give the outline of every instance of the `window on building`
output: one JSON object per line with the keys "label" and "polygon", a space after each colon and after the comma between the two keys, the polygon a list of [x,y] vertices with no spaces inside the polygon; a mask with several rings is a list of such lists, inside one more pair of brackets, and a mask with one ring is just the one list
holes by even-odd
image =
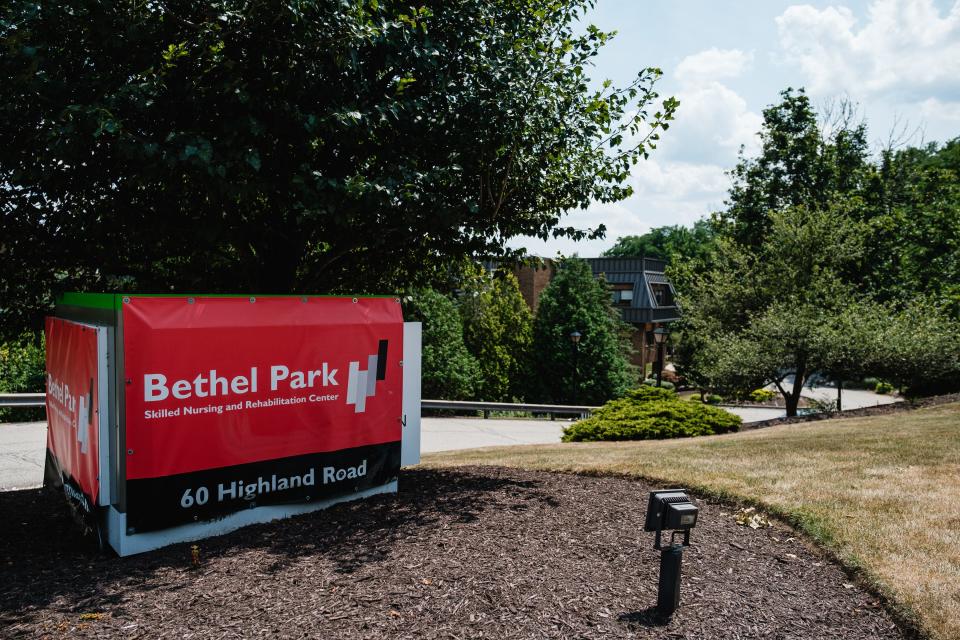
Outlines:
{"label": "window on building", "polygon": [[631,306],[633,299],[633,289],[631,284],[616,284],[611,286],[612,303],[617,306]]}
{"label": "window on building", "polygon": [[650,285],[657,307],[675,307],[675,302],[673,293],[669,285],[662,283],[654,283]]}

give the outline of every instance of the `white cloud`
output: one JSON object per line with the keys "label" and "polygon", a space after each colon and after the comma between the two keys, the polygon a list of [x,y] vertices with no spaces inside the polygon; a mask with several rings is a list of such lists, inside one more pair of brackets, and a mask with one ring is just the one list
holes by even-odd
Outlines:
{"label": "white cloud", "polygon": [[635,191],[631,197],[618,203],[595,203],[585,210],[572,212],[562,220],[564,225],[580,228],[593,228],[602,223],[607,228],[606,239],[576,242],[562,239],[544,242],[531,238],[517,238],[510,242],[510,246],[525,246],[530,253],[553,257],[558,251],[566,255],[596,256],[613,245],[618,237],[643,234],[654,227],[679,224],[689,225],[722,206],[730,183],[725,173],[735,165],[740,147],[744,145],[748,154],[755,153],[759,146],[758,133],[762,124],[762,116],[749,110],[746,101],[735,91],[720,81],[736,79],[749,69],[753,61],[753,54],[734,49],[710,48],[683,58],[670,76],[679,88],[674,92],[680,103],[676,119],[662,136],[658,149],[633,168],[629,182]]}
{"label": "white cloud", "polygon": [[755,152],[759,146],[758,133],[762,124],[762,116],[749,110],[745,99],[727,86],[715,81],[709,81],[699,85],[688,85],[677,92],[680,103],[676,122],[663,136],[663,152],[667,159],[678,161],[719,164],[729,168],[736,162],[737,153],[741,145],[745,146],[748,154]]}
{"label": "white cloud", "polygon": [[551,240],[544,242],[534,238],[517,238],[510,242],[510,246],[525,246],[530,253],[547,257],[553,257],[558,251],[565,255],[578,254],[583,257],[595,257],[613,245],[620,236],[641,235],[654,227],[678,224],[690,225],[707,214],[721,207],[729,185],[724,166],[679,162],[659,162],[652,159],[637,164],[630,179],[634,192],[630,198],[617,203],[595,203],[585,210],[573,212],[564,218],[563,225],[581,228],[592,228],[602,223],[607,228],[606,239],[576,242],[566,239]]}
{"label": "white cloud", "polygon": [[684,84],[700,84],[709,81],[739,77],[753,61],[753,54],[744,52],[736,49],[726,50],[712,48],[684,58],[678,65],[675,72],[677,79]]}
{"label": "white cloud", "polygon": [[955,128],[960,122],[960,102],[944,102],[936,98],[929,98],[920,103],[920,113],[924,120],[938,122],[950,122]]}
{"label": "white cloud", "polygon": [[808,79],[811,94],[830,95],[845,92],[861,97],[881,96],[926,97],[931,91],[944,92],[960,91],[960,1],[943,17],[932,0],[875,0],[870,6],[867,22],[861,26],[848,8],[831,6],[821,10],[809,5],[793,5],[776,18],[781,44],[789,60],[798,64]]}
{"label": "white cloud", "polygon": [[677,118],[662,136],[659,148],[633,168],[629,182],[635,191],[631,197],[619,203],[595,203],[585,210],[572,212],[562,220],[564,225],[580,228],[593,228],[602,223],[607,229],[606,239],[590,241],[551,240],[545,243],[535,239],[525,238],[512,241],[510,246],[524,246],[532,253],[550,257],[559,251],[566,255],[596,256],[613,245],[618,237],[643,234],[654,227],[678,224],[689,225],[722,206],[730,183],[725,173],[735,165],[739,148],[744,145],[748,154],[756,153],[759,145],[758,133],[762,123],[762,116],[749,110],[746,101],[732,89],[719,81],[739,77],[752,63],[753,55],[737,50],[723,50],[712,48],[686,57],[678,64],[671,77],[679,86],[676,96],[680,102]]}
{"label": "white cloud", "polygon": [[716,165],[679,162],[644,162],[635,167],[631,180],[636,195],[645,198],[667,198],[680,201],[698,200],[706,197],[710,198],[724,192],[728,185],[728,179],[723,168]]}
{"label": "white cloud", "polygon": [[737,153],[741,145],[745,145],[748,153],[756,151],[759,142],[756,135],[762,123],[760,115],[749,110],[746,101],[735,91],[719,80],[738,78],[752,63],[753,55],[736,49],[726,50],[712,48],[685,57],[677,66],[672,76],[680,84],[677,94],[680,104],[675,123],[663,136],[662,148],[656,155],[657,160],[698,164],[714,164],[729,168],[736,162]]}

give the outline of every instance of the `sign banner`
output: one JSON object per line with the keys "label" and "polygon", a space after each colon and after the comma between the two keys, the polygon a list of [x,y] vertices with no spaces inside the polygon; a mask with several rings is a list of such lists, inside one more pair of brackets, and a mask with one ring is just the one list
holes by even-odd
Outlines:
{"label": "sign banner", "polygon": [[67,498],[84,514],[90,514],[97,503],[99,492],[99,429],[98,410],[99,404],[98,385],[97,328],[57,318],[47,317],[45,325],[47,378],[46,382],[47,446],[48,453],[54,460],[62,478]]}
{"label": "sign banner", "polygon": [[125,379],[127,526],[138,532],[218,517],[231,512],[260,505],[331,498],[379,486],[396,479],[400,465],[403,320],[399,302],[392,298],[339,298],[125,297],[122,314]]}

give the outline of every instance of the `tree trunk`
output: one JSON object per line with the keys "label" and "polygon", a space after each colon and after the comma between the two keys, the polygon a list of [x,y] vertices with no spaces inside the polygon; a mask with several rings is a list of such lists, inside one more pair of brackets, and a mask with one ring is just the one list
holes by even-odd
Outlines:
{"label": "tree trunk", "polygon": [[793,385],[789,394],[785,394],[786,412],[787,417],[795,417],[797,414],[797,410],[805,378],[805,366],[799,365],[795,373]]}
{"label": "tree trunk", "polygon": [[836,408],[837,412],[842,411],[842,380],[837,380],[837,393]]}
{"label": "tree trunk", "polygon": [[799,400],[799,395],[791,392],[785,395],[786,413],[786,417],[793,417],[797,415],[797,411]]}

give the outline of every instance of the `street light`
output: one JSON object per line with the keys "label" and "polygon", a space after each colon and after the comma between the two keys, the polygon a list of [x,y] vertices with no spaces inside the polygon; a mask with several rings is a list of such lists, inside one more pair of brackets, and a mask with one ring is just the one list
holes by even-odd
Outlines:
{"label": "street light", "polygon": [[660,387],[662,382],[662,373],[664,365],[664,345],[669,335],[669,332],[665,327],[661,326],[653,331],[653,335],[655,343],[657,346],[657,387]]}
{"label": "street light", "polygon": [[578,361],[579,357],[579,345],[582,335],[579,331],[575,330],[568,334],[574,348],[574,366],[573,389],[572,396],[573,404],[576,404],[577,401],[579,382]]}

